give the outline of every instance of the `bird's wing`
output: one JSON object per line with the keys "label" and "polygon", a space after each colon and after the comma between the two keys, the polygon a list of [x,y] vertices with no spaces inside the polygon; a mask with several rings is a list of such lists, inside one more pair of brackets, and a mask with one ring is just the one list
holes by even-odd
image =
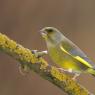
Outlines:
{"label": "bird's wing", "polygon": [[76,59],[88,67],[93,68],[95,65],[86,55],[81,49],[80,51],[80,47],[79,49],[75,44],[72,43],[74,42],[68,41],[70,42],[66,41],[68,42],[61,42],[60,47],[61,50],[66,53],[70,55],[74,58]]}

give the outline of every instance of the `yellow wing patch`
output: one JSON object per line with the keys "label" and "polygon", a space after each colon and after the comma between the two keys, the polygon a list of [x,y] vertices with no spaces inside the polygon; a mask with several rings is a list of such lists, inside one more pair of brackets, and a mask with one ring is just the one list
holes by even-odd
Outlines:
{"label": "yellow wing patch", "polygon": [[62,46],[61,44],[60,46],[61,50],[67,54],[72,55],[66,51]]}
{"label": "yellow wing patch", "polygon": [[90,63],[84,60],[84,59],[79,56],[74,56],[72,55],[68,52],[60,45],[61,50],[67,54],[71,56],[79,61],[89,67],[92,68],[92,65],[88,64]]}
{"label": "yellow wing patch", "polygon": [[74,58],[78,60],[87,66],[91,68],[92,68],[92,65],[91,65],[86,61],[82,58],[78,56],[77,56]]}

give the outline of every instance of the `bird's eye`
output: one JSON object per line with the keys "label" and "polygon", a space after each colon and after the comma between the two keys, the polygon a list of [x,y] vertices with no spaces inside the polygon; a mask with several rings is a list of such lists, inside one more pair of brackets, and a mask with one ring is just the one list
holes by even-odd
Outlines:
{"label": "bird's eye", "polygon": [[46,29],[46,31],[51,32],[49,33],[53,32],[53,29]]}

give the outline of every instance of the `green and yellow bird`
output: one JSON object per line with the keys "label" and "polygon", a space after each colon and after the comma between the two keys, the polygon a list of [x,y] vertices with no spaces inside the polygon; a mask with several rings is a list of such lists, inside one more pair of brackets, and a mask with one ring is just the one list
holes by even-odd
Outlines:
{"label": "green and yellow bird", "polygon": [[93,75],[94,77],[95,75],[95,64],[86,56],[87,55],[71,41],[64,36],[59,30],[53,27],[46,27],[42,29],[41,32],[42,37],[44,38],[48,49],[48,52],[52,60],[62,68],[60,69],[63,69],[64,70],[75,74],[74,78],[76,78],[76,76],[77,76],[81,73],[89,73]]}

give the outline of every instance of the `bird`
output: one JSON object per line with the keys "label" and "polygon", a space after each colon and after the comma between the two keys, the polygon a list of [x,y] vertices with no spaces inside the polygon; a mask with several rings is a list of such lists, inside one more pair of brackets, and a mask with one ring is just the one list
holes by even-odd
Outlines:
{"label": "bird", "polygon": [[70,40],[65,36],[64,36],[62,32],[61,32],[57,29],[54,27],[45,27],[40,30],[41,34],[41,35],[44,39],[47,47],[48,53],[53,62],[59,66],[60,66],[60,70],[61,69],[64,71],[66,71],[70,73],[73,73],[74,75],[73,79],[77,79],[75,78],[80,75],[82,73],[87,73],[92,75],[95,76],[95,65],[82,50]]}

